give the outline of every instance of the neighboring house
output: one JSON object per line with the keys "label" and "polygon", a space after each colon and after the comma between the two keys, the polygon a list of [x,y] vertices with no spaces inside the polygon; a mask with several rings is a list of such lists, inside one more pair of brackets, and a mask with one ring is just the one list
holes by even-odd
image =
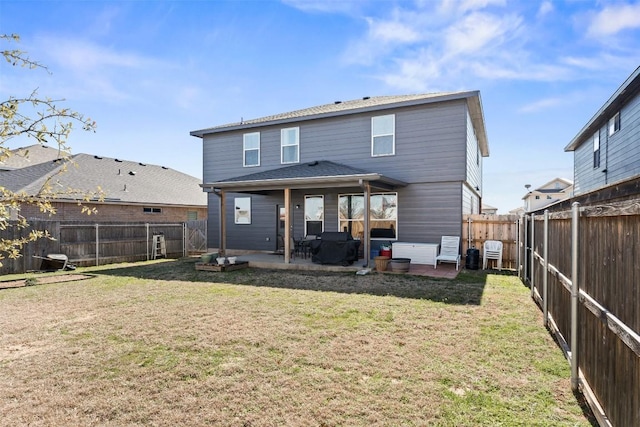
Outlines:
{"label": "neighboring house", "polygon": [[461,236],[462,214],[481,212],[483,157],[490,155],[479,91],[449,93],[371,97],[321,106],[190,132],[203,140],[203,187],[209,194],[209,242],[219,242],[222,249],[269,251],[276,249],[278,236],[298,238],[327,231],[349,231],[354,238],[364,240],[362,247],[366,251],[388,242],[439,243],[443,235]]}
{"label": "neighboring house", "polygon": [[597,112],[565,148],[565,151],[574,151],[574,175],[575,195],[579,195],[629,179],[640,175],[640,68],[639,66],[602,107]]}
{"label": "neighboring house", "polygon": [[491,215],[496,215],[498,210],[498,208],[492,206],[484,203],[482,205],[481,212],[482,214]]}
{"label": "neighboring house", "polygon": [[522,199],[524,200],[524,211],[528,212],[535,211],[569,198],[573,196],[573,184],[570,180],[562,178],[555,178],[542,186],[533,190],[528,192]]}
{"label": "neighboring house", "polygon": [[60,150],[40,144],[36,144],[26,147],[22,147],[11,151],[10,156],[3,160],[0,160],[0,171],[4,171],[18,169],[38,164],[55,160],[65,156]]}
{"label": "neighboring house", "polygon": [[[53,191],[62,193],[51,202],[57,211],[54,216],[40,212],[37,206],[25,205],[21,207],[20,214],[28,219],[53,219],[61,221],[89,220],[103,222],[182,222],[190,220],[206,219],[207,209],[207,197],[202,192],[199,179],[165,167],[86,154],[77,154],[70,157],[71,162],[66,165],[67,171],[61,172],[66,163],[56,158],[40,162],[41,158],[30,158],[33,165],[9,170],[0,168],[0,185],[16,193],[22,192],[30,196],[37,196],[48,183]],[[83,202],[84,206],[97,209],[97,214],[89,216],[82,213],[78,203],[84,193],[99,190],[103,192],[104,200],[93,199]],[[36,146],[28,147],[30,153],[40,152]]]}

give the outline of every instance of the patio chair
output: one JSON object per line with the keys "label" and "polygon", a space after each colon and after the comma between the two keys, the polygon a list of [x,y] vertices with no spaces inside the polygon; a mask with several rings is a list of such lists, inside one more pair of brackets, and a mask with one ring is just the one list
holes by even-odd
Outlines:
{"label": "patio chair", "polygon": [[[299,245],[292,236],[290,239],[290,258],[295,260],[295,255],[299,253]],[[276,251],[279,255],[284,256],[285,250],[284,241],[284,237],[278,233],[277,238],[277,249]]]}
{"label": "patio chair", "polygon": [[502,259],[503,243],[500,241],[490,240],[484,241],[483,250],[483,270],[487,268],[489,258],[497,260],[497,267],[500,271],[502,268]]}
{"label": "patio chair", "polygon": [[438,261],[443,262],[449,262],[456,263],[456,269],[458,271],[461,257],[459,252],[460,236],[442,236],[441,239],[440,250],[440,254],[435,257],[434,264],[434,269],[438,268],[437,267]]}

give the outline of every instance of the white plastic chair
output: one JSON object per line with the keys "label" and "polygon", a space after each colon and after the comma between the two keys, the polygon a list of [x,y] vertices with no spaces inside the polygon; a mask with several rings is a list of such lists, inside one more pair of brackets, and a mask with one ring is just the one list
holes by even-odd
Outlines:
{"label": "white plastic chair", "polygon": [[456,262],[456,270],[458,270],[461,257],[459,253],[460,236],[441,236],[440,254],[435,257],[434,264],[434,269],[438,268],[437,267],[438,261],[445,262]]}
{"label": "white plastic chair", "polygon": [[487,268],[488,260],[493,259],[497,260],[497,267],[500,271],[502,268],[502,259],[503,243],[500,241],[490,240],[484,241],[483,250],[483,270]]}

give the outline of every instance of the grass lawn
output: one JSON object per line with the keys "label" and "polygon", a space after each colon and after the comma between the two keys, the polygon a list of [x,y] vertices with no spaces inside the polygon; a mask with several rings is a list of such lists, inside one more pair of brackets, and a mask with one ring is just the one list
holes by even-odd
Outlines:
{"label": "grass lawn", "polygon": [[455,281],[399,275],[296,272],[250,269],[221,273],[194,270],[195,258],[77,269],[96,277],[72,282],[45,283],[46,275],[34,275],[28,286],[0,290],[0,426],[112,425],[325,426],[595,426],[581,399],[571,392],[569,365],[542,324],[541,313],[529,297],[529,292],[515,276],[463,271]]}

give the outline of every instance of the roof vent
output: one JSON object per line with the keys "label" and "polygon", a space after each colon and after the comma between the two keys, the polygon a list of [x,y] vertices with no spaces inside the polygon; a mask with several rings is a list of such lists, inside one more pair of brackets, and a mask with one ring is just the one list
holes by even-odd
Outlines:
{"label": "roof vent", "polygon": [[115,158],[117,159],[113,159],[117,162],[122,162],[122,160]]}
{"label": "roof vent", "polygon": [[124,192],[128,192],[126,184],[125,183],[123,190]]}
{"label": "roof vent", "polygon": [[316,161],[309,163],[308,166],[317,166],[319,162],[317,161]]}
{"label": "roof vent", "polygon": [[129,175],[133,176],[137,174],[136,173],[135,171],[129,171]]}
{"label": "roof vent", "polygon": [[116,175],[121,176],[122,175],[121,170],[122,169],[118,169],[118,174]]}
{"label": "roof vent", "polygon": [[147,165],[141,162],[138,164],[141,166],[145,166]]}
{"label": "roof vent", "polygon": [[341,101],[335,101],[334,104],[340,104],[343,102]]}
{"label": "roof vent", "polygon": [[97,159],[102,159],[102,157],[97,155],[94,155],[94,158]]}
{"label": "roof vent", "polygon": [[366,100],[370,99],[370,97],[368,96],[366,96],[361,99]]}
{"label": "roof vent", "polygon": [[165,166],[161,166],[163,170],[164,169],[166,170],[169,169]]}

